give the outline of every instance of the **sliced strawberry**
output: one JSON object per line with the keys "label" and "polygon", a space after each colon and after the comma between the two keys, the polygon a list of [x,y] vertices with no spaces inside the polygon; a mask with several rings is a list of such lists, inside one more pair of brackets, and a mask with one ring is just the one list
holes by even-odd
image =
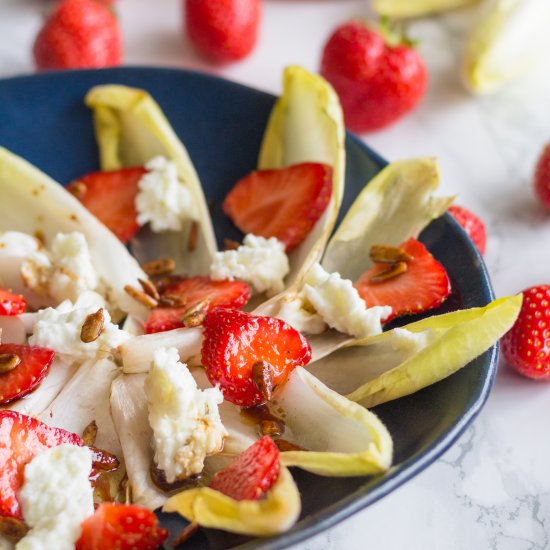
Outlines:
{"label": "sliced strawberry", "polygon": [[168,531],[158,526],[158,520],[154,512],[136,505],[128,505],[108,502],[100,504],[93,515],[89,517],[81,524],[82,532],[75,545],[76,550],[157,550],[168,537]]}
{"label": "sliced strawberry", "polygon": [[7,516],[22,519],[22,512],[16,495],[24,483],[24,466],[32,460],[40,451],[66,443],[82,446],[82,439],[77,435],[58,428],[52,428],[34,418],[9,410],[1,410],[0,415],[0,516]]}
{"label": "sliced strawberry", "polygon": [[7,289],[0,288],[0,315],[12,316],[21,314],[25,312],[27,305],[25,299],[22,295],[16,294]]}
{"label": "sliced strawberry", "polygon": [[196,305],[202,302],[204,303],[203,311],[207,311],[215,307],[220,306],[231,308],[239,308],[245,305],[250,297],[250,289],[246,283],[239,281],[220,280],[216,281],[205,276],[187,277],[171,277],[160,289],[161,299],[179,304],[175,307],[161,307],[151,310],[145,325],[145,333],[159,332],[184,327],[182,319],[187,312]]}
{"label": "sliced strawberry", "polygon": [[223,210],[242,232],[265,237],[275,237],[285,243],[287,252],[291,251],[301,243],[312,229],[329,204],[332,192],[332,168],[328,165],[317,163],[302,163],[279,169],[273,169],[256,171],[239,180],[227,196],[223,204]]}
{"label": "sliced strawberry", "polygon": [[135,199],[138,192],[138,183],[142,176],[146,173],[146,169],[142,167],[133,167],[110,171],[90,173],[70,183],[67,188],[82,202],[85,207],[101,221],[124,243],[131,239],[138,230],[139,226],[136,220],[137,212],[135,205]]}
{"label": "sliced strawberry", "polygon": [[361,276],[354,285],[369,308],[378,305],[388,305],[392,307],[392,314],[386,321],[400,315],[419,313],[439,306],[448,296],[450,292],[450,282],[445,269],[429,252],[423,244],[413,238],[398,246],[413,258],[408,262],[406,272],[384,281],[372,283],[371,278],[388,268],[387,264],[376,264]]}
{"label": "sliced strawberry", "polygon": [[49,349],[35,346],[12,344],[0,344],[0,362],[6,365],[9,363],[17,365],[15,367],[0,374],[0,405],[5,404],[13,400],[24,396],[36,388],[42,381],[46,375],[55,355],[54,351]]}
{"label": "sliced strawberry", "polygon": [[218,491],[236,500],[257,500],[263,497],[277,480],[280,470],[279,450],[273,441],[269,436],[264,436],[235,458],[231,464],[215,474],[209,487]]}
{"label": "sliced strawberry", "polygon": [[204,340],[202,348],[202,360],[208,378],[213,385],[220,384],[222,393],[227,400],[239,406],[255,406],[268,400],[270,392],[281,386],[294,368],[307,364],[311,358],[311,348],[306,339],[296,330],[284,322],[276,318],[256,316],[233,309],[217,308],[207,313],[204,323]]}

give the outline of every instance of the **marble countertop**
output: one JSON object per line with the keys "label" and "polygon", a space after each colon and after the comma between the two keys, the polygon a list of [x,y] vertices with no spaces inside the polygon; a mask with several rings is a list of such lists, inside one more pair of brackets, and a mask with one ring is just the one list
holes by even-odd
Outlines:
{"label": "marble countertop", "polygon": [[[425,155],[438,157],[441,168],[443,193],[458,194],[457,202],[477,212],[486,222],[489,238],[485,257],[497,297],[515,293],[533,284],[550,283],[550,215],[544,213],[533,198],[531,181],[534,164],[545,142],[550,140],[550,70],[542,64],[525,77],[493,96],[474,97],[461,86],[458,71],[462,41],[471,14],[457,13],[414,23],[411,34],[421,40],[420,49],[428,65],[431,80],[428,92],[418,110],[386,130],[363,136],[364,141],[389,160]],[[405,485],[352,518],[300,545],[311,550],[376,548],[393,550],[462,549],[532,550],[550,548],[550,441],[547,418],[550,411],[550,385],[522,379],[502,364],[488,402],[476,421],[438,461]],[[266,0],[260,40],[252,55],[240,63],[221,68],[211,67],[197,58],[181,33],[180,0],[117,0],[126,45],[125,64],[158,65],[199,69],[278,94],[282,67],[296,63],[316,72],[323,44],[337,23],[368,13],[367,0]],[[50,1],[40,0],[0,0],[0,77],[32,72],[31,44]]]}

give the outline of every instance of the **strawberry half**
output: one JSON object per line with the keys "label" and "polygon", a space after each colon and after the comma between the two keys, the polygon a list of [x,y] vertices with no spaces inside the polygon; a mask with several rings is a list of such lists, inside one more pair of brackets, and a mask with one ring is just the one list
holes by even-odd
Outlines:
{"label": "strawberry half", "polygon": [[124,243],[128,241],[133,237],[140,227],[136,220],[137,214],[135,203],[139,181],[146,172],[144,167],[132,167],[112,171],[96,172],[87,174],[70,183],[67,188],[72,193],[82,202],[84,206],[102,222]]}
{"label": "strawberry half", "polygon": [[387,269],[387,265],[376,264],[362,275],[354,285],[369,308],[378,305],[388,305],[392,307],[392,315],[385,321],[387,322],[397,316],[419,313],[439,306],[450,295],[450,282],[445,269],[429,252],[424,245],[415,239],[410,239],[398,247],[413,258],[407,263],[407,271],[390,279],[379,282],[372,282],[371,278]]}
{"label": "strawberry half", "polygon": [[476,214],[461,206],[453,205],[448,208],[448,213],[452,215],[455,220],[459,223],[479,250],[480,254],[484,254],[486,246],[486,239],[487,239],[485,226],[481,219]]}
{"label": "strawberry half", "polygon": [[198,276],[194,277],[170,277],[169,282],[160,288],[161,300],[177,302],[178,306],[174,307],[162,307],[151,310],[145,325],[145,333],[159,332],[184,327],[182,319],[188,311],[201,302],[205,303],[203,311],[207,311],[215,307],[221,306],[231,308],[239,308],[244,306],[250,298],[250,287],[242,281],[214,280],[205,276]]}
{"label": "strawberry half", "polygon": [[523,301],[521,309],[515,324],[501,339],[502,351],[507,362],[511,367],[524,376],[537,380],[550,380],[550,333],[548,329],[550,325],[550,285],[539,285],[523,290]]}
{"label": "strawberry half", "polygon": [[280,470],[279,450],[273,441],[269,436],[264,436],[235,458],[231,464],[215,474],[209,487],[218,491],[236,500],[257,500],[263,497],[277,480]]}
{"label": "strawberry half", "polygon": [[18,315],[26,311],[26,301],[22,295],[16,294],[7,289],[0,288],[0,315],[4,315],[11,316]]}
{"label": "strawberry half", "polygon": [[[11,362],[15,367],[0,374],[0,406],[28,394],[40,384],[46,375],[55,355],[54,351],[49,349],[35,346],[21,345],[8,343],[0,345],[0,362],[6,365]],[[17,357],[19,361],[17,365]]]}
{"label": "strawberry half", "polygon": [[328,206],[332,192],[332,168],[328,165],[317,163],[302,163],[279,169],[273,169],[256,171],[239,180],[227,196],[223,204],[223,210],[243,233],[251,233],[258,236],[275,237],[285,243],[287,252],[291,251],[303,241]]}
{"label": "strawberry half", "polygon": [[65,443],[82,446],[82,439],[77,435],[58,428],[52,428],[34,418],[9,410],[1,410],[0,415],[0,516],[7,516],[22,519],[21,508],[16,495],[23,485],[24,477],[24,466],[42,451]]}
{"label": "strawberry half", "polygon": [[307,364],[311,358],[311,349],[309,343],[299,332],[283,321],[270,317],[256,316],[233,309],[217,308],[207,313],[204,322],[204,339],[202,349],[202,361],[208,378],[213,385],[220,384],[221,390],[227,400],[237,405],[246,407],[260,404],[268,400],[270,392],[283,384],[290,373],[295,368]]}
{"label": "strawberry half", "polygon": [[75,545],[76,550],[157,550],[168,537],[168,531],[158,526],[158,519],[152,511],[135,505],[128,505],[109,502],[100,504],[93,515],[88,518],[81,524],[82,532]]}

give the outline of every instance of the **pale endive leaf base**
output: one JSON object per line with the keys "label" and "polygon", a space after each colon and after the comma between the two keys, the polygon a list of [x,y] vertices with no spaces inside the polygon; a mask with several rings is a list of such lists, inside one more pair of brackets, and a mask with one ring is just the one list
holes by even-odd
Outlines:
{"label": "pale endive leaf base", "polygon": [[270,536],[287,530],[294,525],[300,515],[301,503],[299,492],[293,479],[287,468],[281,466],[279,477],[263,499],[237,501],[219,492],[206,487],[184,491],[168,499],[163,508],[164,512],[177,512],[190,522],[195,522],[202,526],[255,536]]}

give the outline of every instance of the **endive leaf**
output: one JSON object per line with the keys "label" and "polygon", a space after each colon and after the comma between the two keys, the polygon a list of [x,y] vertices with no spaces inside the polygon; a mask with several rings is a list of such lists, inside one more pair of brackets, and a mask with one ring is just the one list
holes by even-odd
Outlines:
{"label": "endive leaf", "polygon": [[511,328],[519,312],[522,300],[521,295],[496,300],[486,306],[431,317],[362,341],[360,345],[342,350],[312,366],[312,372],[335,390],[348,394],[348,398],[370,408],[382,403],[410,394],[447,377],[466,365],[497,342],[499,338]]}
{"label": "endive leaf", "polygon": [[293,372],[286,384],[274,401],[275,410],[283,410],[283,419],[285,423],[285,439],[307,449],[303,451],[287,451],[281,453],[282,463],[288,466],[297,466],[320,475],[333,476],[352,476],[376,474],[386,471],[391,465],[393,448],[391,436],[383,424],[374,414],[330,389],[314,376],[303,368],[297,368]]}
{"label": "endive leaf", "polygon": [[435,13],[468,7],[480,3],[480,0],[373,0],[372,4],[372,8],[378,15],[396,18],[418,17]]}
{"label": "endive leaf", "polygon": [[308,161],[325,163],[333,167],[333,191],[331,199],[324,213],[303,242],[289,256],[290,272],[286,279],[286,285],[290,286],[321,257],[323,250],[336,221],[344,192],[345,152],[345,130],[342,111],[338,98],[331,85],[320,76],[313,74],[298,66],[290,66],[285,69],[283,77],[283,89],[282,94],[273,107],[261,146],[258,163],[258,169],[280,168],[294,164]]}
{"label": "endive leaf", "polygon": [[39,234],[43,236],[47,247],[59,232],[67,233],[77,231],[86,237],[93,263],[98,275],[108,287],[109,301],[116,307],[125,312],[140,313],[145,308],[125,293],[124,285],[139,286],[138,278],[147,278],[136,261],[117,238],[82,205],[78,200],[55,181],[23,159],[0,147],[0,232],[11,230],[23,232],[32,235]]}
{"label": "endive leaf", "polygon": [[339,272],[343,277],[354,281],[372,265],[368,252],[373,244],[397,246],[409,238],[418,236],[421,230],[432,220],[442,215],[451,203],[453,198],[432,196],[439,183],[439,174],[436,162],[431,157],[392,162],[372,179],[355,200],[328,245],[322,263],[323,268],[329,272]]}
{"label": "endive leaf", "polygon": [[168,348],[173,347],[177,348],[181,361],[187,361],[194,356],[200,353],[203,339],[202,332],[202,328],[184,328],[150,334],[136,336],[131,338],[119,346],[118,350],[121,356],[123,367],[123,372],[128,373],[148,373],[152,363],[155,350],[162,347]]}
{"label": "endive leaf", "polygon": [[472,28],[466,44],[463,60],[463,75],[465,83],[473,92],[486,93],[494,91],[507,81],[517,77],[531,68],[533,64],[545,55],[550,45],[548,33],[548,23],[550,19],[550,3],[546,0],[490,0]]}
{"label": "endive leaf", "polygon": [[189,238],[194,224],[193,220],[186,221],[182,231],[167,231],[156,234],[147,227],[141,230],[132,243],[132,251],[142,263],[160,257],[170,257],[176,261],[177,271],[189,275],[207,274],[216,248],[213,228],[200,181],[188,153],[170,125],[159,106],[145,90],[118,85],[105,85],[92,88],[85,98],[86,104],[93,109],[96,134],[100,152],[100,163],[103,170],[117,169],[122,167],[143,165],[156,156],[160,155],[175,163],[179,178],[190,192],[198,225],[197,240],[193,250],[188,249]]}
{"label": "endive leaf", "polygon": [[269,536],[288,530],[298,519],[301,508],[300,494],[288,469],[282,466],[277,480],[263,499],[237,501],[219,492],[206,487],[186,490],[170,498],[163,507],[164,512],[177,512],[189,521],[197,523],[202,526],[255,536]]}
{"label": "endive leaf", "polygon": [[122,457],[122,450],[114,426],[111,414],[109,401],[111,384],[119,373],[119,369],[113,361],[109,359],[94,360],[84,362],[54,400],[38,417],[42,421],[52,426],[61,428],[82,435],[84,429],[94,420],[98,430],[94,446],[114,454],[118,457]]}
{"label": "endive leaf", "polygon": [[153,455],[151,444],[153,433],[149,423],[147,401],[144,389],[144,381],[147,374],[121,374],[112,382],[110,402],[113,420],[121,445],[131,493],[131,502],[153,510],[162,505],[166,499],[166,495],[153,484],[149,473]]}

